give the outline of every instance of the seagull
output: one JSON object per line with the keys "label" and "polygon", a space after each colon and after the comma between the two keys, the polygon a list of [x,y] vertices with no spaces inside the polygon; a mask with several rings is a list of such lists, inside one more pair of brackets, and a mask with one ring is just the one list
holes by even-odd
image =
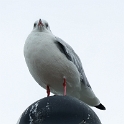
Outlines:
{"label": "seagull", "polygon": [[34,23],[33,28],[33,29],[27,38],[24,47],[24,57],[30,73],[37,83],[47,91],[47,96],[49,96],[51,92],[56,95],[66,95],[74,97],[82,101],[90,106],[95,107],[101,110],[105,110],[106,108],[101,104],[99,99],[97,98],[92,89],[87,79],[83,69],[82,64],[80,59],[71,46],[58,37],[57,37],[51,32],[50,27],[47,21],[39,19]]}

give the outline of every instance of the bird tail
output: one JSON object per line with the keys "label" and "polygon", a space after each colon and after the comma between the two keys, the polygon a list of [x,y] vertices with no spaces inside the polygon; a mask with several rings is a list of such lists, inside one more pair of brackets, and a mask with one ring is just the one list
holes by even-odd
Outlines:
{"label": "bird tail", "polygon": [[91,106],[98,106],[100,103],[99,99],[96,97],[92,89],[90,88],[92,87],[87,87],[83,84],[81,84],[80,98],[80,100]]}
{"label": "bird tail", "polygon": [[104,105],[101,104],[99,100],[95,95],[91,87],[85,86],[85,84],[81,84],[80,98],[80,100],[91,106],[95,107],[101,110],[106,110],[106,107],[105,109]]}

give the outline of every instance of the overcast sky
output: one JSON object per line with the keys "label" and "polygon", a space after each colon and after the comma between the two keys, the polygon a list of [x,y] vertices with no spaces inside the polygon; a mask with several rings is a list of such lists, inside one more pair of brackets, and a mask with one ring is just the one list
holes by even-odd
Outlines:
{"label": "overcast sky", "polygon": [[100,119],[103,124],[124,124],[124,1],[122,0],[55,0],[1,0],[0,3],[0,124],[15,124],[24,110],[30,105],[34,102],[46,96],[46,91],[41,87],[37,84],[30,74],[26,65],[23,54],[23,47],[26,39],[33,27],[33,23],[40,18],[47,20],[54,35],[58,36],[70,44],[79,56],[81,60],[87,77],[96,95],[100,100],[102,104],[104,104],[107,109],[106,111],[101,111],[95,108],[91,108],[96,112]]}

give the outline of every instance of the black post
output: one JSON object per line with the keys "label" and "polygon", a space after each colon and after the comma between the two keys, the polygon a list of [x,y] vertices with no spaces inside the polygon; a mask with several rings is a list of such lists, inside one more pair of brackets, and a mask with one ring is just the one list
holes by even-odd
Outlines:
{"label": "black post", "polygon": [[101,123],[98,117],[95,113],[89,106],[75,98],[67,96],[51,96],[39,100],[34,103],[27,108],[23,113],[20,118],[17,124],[101,124]]}

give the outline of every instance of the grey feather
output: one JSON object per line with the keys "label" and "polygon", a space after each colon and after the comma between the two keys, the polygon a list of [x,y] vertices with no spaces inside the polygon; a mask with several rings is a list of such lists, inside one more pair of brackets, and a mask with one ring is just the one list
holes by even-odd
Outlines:
{"label": "grey feather", "polygon": [[79,57],[78,56],[74,51],[70,45],[69,45],[61,39],[57,37],[56,36],[56,41],[55,42],[60,51],[67,57],[67,59],[74,63],[74,64],[77,68],[78,72],[79,70],[80,75],[80,79],[83,84],[91,88],[91,87],[87,79],[83,69],[82,64]]}

